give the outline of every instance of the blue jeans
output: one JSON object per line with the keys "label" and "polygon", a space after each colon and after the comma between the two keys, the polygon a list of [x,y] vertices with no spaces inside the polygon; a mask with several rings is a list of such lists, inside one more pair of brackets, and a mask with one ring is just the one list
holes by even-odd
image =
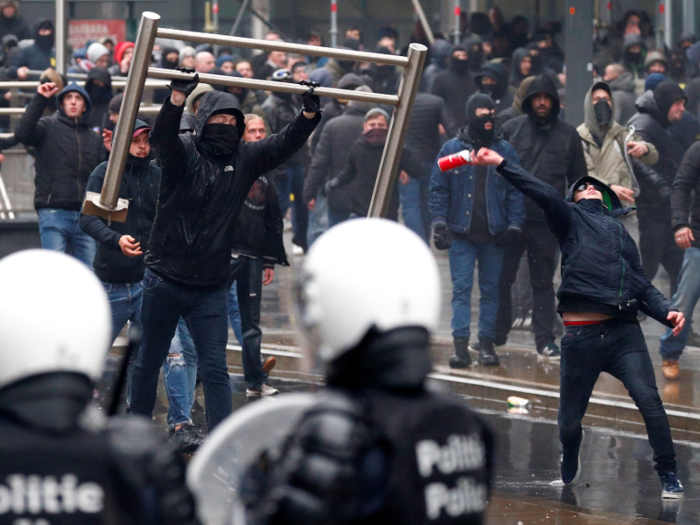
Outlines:
{"label": "blue jeans", "polygon": [[407,184],[399,184],[399,191],[402,214],[405,225],[417,234],[429,245],[429,230],[428,226],[430,223],[428,212],[428,190],[430,179],[430,173],[432,169],[432,163],[428,164],[426,170],[426,163],[423,163],[424,171],[424,176],[418,179],[410,178]]}
{"label": "blue jeans", "polygon": [[700,248],[691,247],[685,250],[682,267],[678,276],[678,288],[672,299],[672,305],[686,316],[686,325],[678,336],[674,337],[670,327],[661,338],[660,353],[665,360],[676,360],[682,355],[692,324],[693,311],[700,297]]}
{"label": "blue jeans", "polygon": [[243,338],[241,326],[241,318],[237,292],[237,283],[234,281],[231,285],[228,292],[228,315],[230,324],[239,345],[243,346]]}
{"label": "blue jeans", "polygon": [[169,355],[162,367],[164,382],[169,403],[167,419],[171,428],[183,423],[191,422],[191,410],[194,399],[194,393],[197,375],[197,358],[193,340],[186,323],[185,319],[181,317],[179,321],[175,336],[172,340]]}
{"label": "blue jeans", "polygon": [[[262,333],[260,326],[260,320],[263,268],[263,259],[240,256],[231,260],[231,279],[236,280],[229,291],[229,298],[236,285],[235,291],[239,308],[240,322],[240,328],[242,332],[242,362],[245,378],[248,388],[259,389],[269,376],[262,369],[261,347]],[[231,304],[229,301],[229,317],[232,312]],[[229,319],[233,323],[236,319]]]}
{"label": "blue jeans", "polygon": [[340,223],[350,219],[351,214],[351,210],[335,209],[329,206],[328,209],[328,218],[329,228],[334,226]]}
{"label": "blue jeans", "polygon": [[43,208],[38,210],[40,235],[42,248],[62,252],[69,253],[92,269],[96,250],[96,243],[94,239],[80,229],[79,222],[80,212],[58,209]]}
{"label": "blue jeans", "polygon": [[[112,346],[117,337],[128,321],[131,321],[130,330],[136,330],[140,333],[142,328],[141,323],[142,299],[143,293],[141,282],[124,284],[113,284],[102,282],[109,301],[112,318],[112,335],[110,347]],[[127,404],[130,404],[130,394],[133,368],[138,352],[133,352],[129,359],[127,374]]]}
{"label": "blue jeans", "polygon": [[498,307],[498,287],[503,258],[503,251],[490,242],[472,242],[464,240],[453,239],[449,254],[450,267],[453,287],[452,307],[453,311],[452,322],[453,337],[470,338],[471,308],[471,296],[476,262],[478,261],[478,272],[480,296],[479,337],[495,338],[495,326]]}
{"label": "blue jeans", "polygon": [[132,383],[132,412],[150,417],[155,405],[159,372],[167,357],[180,317],[184,316],[193,339],[204,390],[206,414],[209,432],[232,412],[232,392],[226,359],[226,347],[228,331],[227,308],[227,291],[225,287],[213,290],[202,290],[192,289],[164,279],[148,268],[142,281],[144,290],[142,315],[143,333],[141,349],[134,367]]}
{"label": "blue jeans", "polygon": [[595,384],[601,372],[607,372],[622,382],[640,411],[645,423],[649,441],[654,452],[655,470],[660,473],[676,470],[675,453],[668,420],[656,387],[654,371],[643,334],[638,324],[610,320],[594,325],[568,326],[561,341],[560,396],[558,420],[561,442],[565,452],[575,453],[580,445],[582,434],[581,424]]}
{"label": "blue jeans", "polygon": [[326,197],[319,192],[315,200],[315,208],[309,212],[309,223],[307,237],[308,246],[311,246],[315,240],[329,228],[329,212]]}
{"label": "blue jeans", "polygon": [[292,164],[285,167],[286,178],[282,183],[278,183],[278,189],[280,206],[283,218],[285,216],[291,204],[290,194],[294,194],[294,205],[292,209],[293,237],[293,243],[307,250],[307,235],[309,216],[309,212],[308,208],[304,203],[303,195],[304,185],[304,167],[300,164]]}

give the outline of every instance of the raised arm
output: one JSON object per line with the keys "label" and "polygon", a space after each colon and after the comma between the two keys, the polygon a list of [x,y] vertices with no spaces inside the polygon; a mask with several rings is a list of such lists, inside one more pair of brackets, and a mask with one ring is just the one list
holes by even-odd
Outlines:
{"label": "raised arm", "polygon": [[42,144],[46,137],[49,125],[46,119],[41,119],[51,97],[55,96],[58,91],[54,83],[45,83],[38,87],[37,92],[28,105],[24,114],[16,126],[15,131],[15,138],[17,141],[30,146],[38,147]]}
{"label": "raised arm", "polygon": [[526,196],[533,200],[543,211],[554,234],[561,240],[565,238],[571,226],[572,214],[569,203],[561,197],[555,188],[533,176],[516,164],[508,161],[497,153],[486,148],[481,148],[473,162],[476,165],[488,165],[497,166],[497,172]]}

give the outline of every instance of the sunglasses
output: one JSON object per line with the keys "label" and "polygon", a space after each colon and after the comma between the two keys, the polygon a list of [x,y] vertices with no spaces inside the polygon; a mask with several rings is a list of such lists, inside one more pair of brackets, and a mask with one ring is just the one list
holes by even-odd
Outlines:
{"label": "sunglasses", "polygon": [[588,188],[590,186],[599,191],[602,193],[602,188],[597,185],[587,182],[588,183],[583,183],[578,186],[575,188],[575,192],[579,192],[586,191]]}

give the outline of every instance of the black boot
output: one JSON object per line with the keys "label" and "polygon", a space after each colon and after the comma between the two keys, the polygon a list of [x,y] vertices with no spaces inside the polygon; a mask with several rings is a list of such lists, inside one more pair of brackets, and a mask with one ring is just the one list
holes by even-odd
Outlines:
{"label": "black boot", "polygon": [[483,366],[500,366],[500,361],[495,351],[493,338],[487,337],[479,337],[479,341],[478,345],[474,346],[474,349],[478,351],[478,363]]}
{"label": "black boot", "polygon": [[469,354],[469,338],[457,337],[454,338],[455,354],[450,359],[449,364],[451,368],[456,368],[460,369],[467,368],[471,365],[471,358]]}

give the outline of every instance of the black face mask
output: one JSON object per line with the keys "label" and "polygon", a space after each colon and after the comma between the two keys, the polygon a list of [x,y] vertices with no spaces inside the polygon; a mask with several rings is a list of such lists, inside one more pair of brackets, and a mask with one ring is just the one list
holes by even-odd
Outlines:
{"label": "black face mask", "polygon": [[52,50],[54,43],[54,35],[53,34],[49,35],[42,36],[38,35],[35,36],[35,42],[36,46],[42,49],[47,50]]}
{"label": "black face mask", "polygon": [[89,88],[91,89],[86,89],[90,98],[92,102],[96,104],[107,103],[111,100],[112,96],[112,92],[109,86],[98,86],[94,85]]}
{"label": "black face mask", "polygon": [[641,61],[641,53],[635,53],[628,51],[630,50],[625,50],[624,55],[627,62],[631,64],[639,64]]}
{"label": "black face mask", "polygon": [[469,69],[469,60],[460,60],[453,57],[450,60],[450,69],[455,72],[459,74],[466,73]]}
{"label": "black face mask", "polygon": [[225,124],[206,124],[203,128],[199,138],[198,149],[205,155],[213,159],[220,160],[228,158],[234,153],[237,148],[239,140],[239,132],[236,126]]}
{"label": "black face mask", "polygon": [[[495,106],[492,100],[486,95],[475,95],[468,101],[467,108],[467,119],[469,136],[475,143],[478,147],[490,146],[493,142],[495,134],[495,116],[493,113]],[[481,108],[485,108],[489,110],[489,114],[481,117],[476,116],[476,111]],[[492,123],[491,129],[485,129],[486,123]]]}
{"label": "black face mask", "polygon": [[481,92],[485,94],[490,95],[494,92],[497,86],[498,85],[492,84],[481,83]]}
{"label": "black face mask", "polygon": [[165,58],[164,57],[161,61],[162,67],[165,69],[175,69],[179,64],[179,60],[170,61]]}
{"label": "black face mask", "polygon": [[377,78],[389,78],[394,74],[396,70],[395,66],[389,65],[378,65],[376,67],[374,76]]}
{"label": "black face mask", "polygon": [[602,127],[607,126],[611,120],[613,112],[611,107],[605,99],[601,99],[594,106],[594,110],[598,124]]}

